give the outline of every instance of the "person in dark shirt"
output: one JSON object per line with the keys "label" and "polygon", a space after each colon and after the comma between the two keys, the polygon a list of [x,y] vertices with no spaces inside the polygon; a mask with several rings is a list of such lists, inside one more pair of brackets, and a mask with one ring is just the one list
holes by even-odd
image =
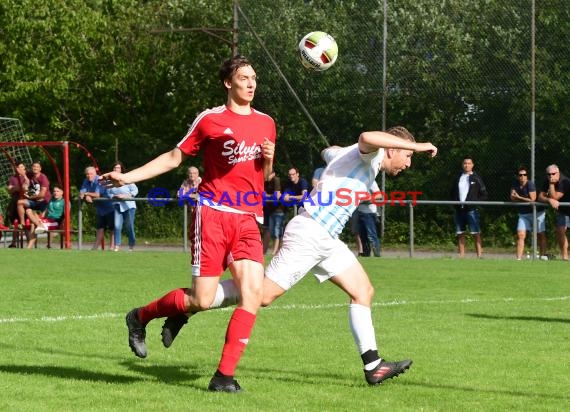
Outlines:
{"label": "person in dark shirt", "polygon": [[[519,167],[517,171],[517,178],[513,183],[511,187],[510,197],[513,202],[531,203],[537,201],[537,194],[536,187],[533,181],[529,180],[527,168],[523,167]],[[525,243],[526,233],[533,231],[533,209],[531,205],[517,207],[518,216],[517,227],[517,240],[516,259],[521,260],[523,255]],[[537,207],[536,213],[537,225],[537,235],[539,246],[541,260],[548,260],[546,253],[545,218],[546,213],[544,207]]]}
{"label": "person in dark shirt", "polygon": [[[451,200],[459,201],[463,202],[468,201],[482,201],[487,200],[488,194],[484,183],[481,177],[473,170],[474,166],[473,159],[469,156],[464,156],[462,164],[463,170],[454,181],[451,191]],[[456,205],[456,211],[454,219],[458,244],[458,252],[460,257],[464,257],[465,251],[465,236],[468,226],[470,234],[474,237],[477,257],[481,259],[482,253],[482,244],[480,230],[480,220],[478,208],[473,205]]]}
{"label": "person in dark shirt", "polygon": [[547,167],[546,172],[547,176],[539,194],[539,202],[548,203],[551,207],[557,211],[556,228],[556,235],[562,260],[568,261],[568,240],[566,236],[566,231],[570,224],[570,206],[564,206],[559,204],[562,202],[570,202],[570,179],[562,174],[555,163]]}
{"label": "person in dark shirt", "polygon": [[281,196],[281,182],[279,177],[273,171],[265,181],[264,188],[266,199],[263,208],[264,217],[263,230],[263,251],[265,256],[269,248],[270,242],[273,239],[272,255],[277,254],[282,242],[284,230],[284,206],[279,200]]}
{"label": "person in dark shirt", "polygon": [[295,205],[300,208],[303,204],[302,199],[306,196],[309,189],[309,185],[306,179],[300,176],[299,170],[293,166],[288,172],[289,182],[285,183],[283,194],[283,199],[286,205],[292,204],[291,206]]}

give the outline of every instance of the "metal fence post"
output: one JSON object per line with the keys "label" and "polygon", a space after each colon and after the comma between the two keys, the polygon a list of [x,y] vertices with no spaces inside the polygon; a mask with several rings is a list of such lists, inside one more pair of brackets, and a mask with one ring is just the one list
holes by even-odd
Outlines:
{"label": "metal fence post", "polygon": [[408,203],[409,207],[409,257],[412,258],[414,257],[414,209],[413,204],[410,200]]}
{"label": "metal fence post", "polygon": [[82,235],[83,228],[82,221],[82,202],[81,198],[78,197],[78,250],[82,250],[82,240],[83,242]]}
{"label": "metal fence post", "polygon": [[188,225],[188,207],[187,202],[184,202],[183,211],[184,216],[183,217],[183,226],[184,224],[183,231],[183,248],[184,252],[188,252],[188,229],[187,231]]}

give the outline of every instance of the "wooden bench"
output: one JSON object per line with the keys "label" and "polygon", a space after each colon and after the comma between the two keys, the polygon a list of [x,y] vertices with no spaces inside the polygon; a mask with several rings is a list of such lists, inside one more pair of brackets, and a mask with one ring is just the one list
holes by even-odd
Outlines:
{"label": "wooden bench", "polygon": [[[53,237],[57,234],[59,236],[60,242],[60,248],[62,249],[64,248],[65,230],[61,229],[57,228],[59,229],[54,229],[46,231],[47,237],[47,247],[48,249],[52,247],[51,242],[53,241]],[[70,231],[70,235],[72,234],[76,234],[79,232],[76,230],[71,229]],[[37,246],[37,240],[36,242],[36,248]]]}
{"label": "wooden bench", "polygon": [[11,242],[16,244],[16,247],[21,248],[23,248],[23,246],[25,230],[23,229],[3,228],[5,229],[0,229],[0,233],[2,236],[2,240],[4,244],[4,247],[8,247],[7,244],[7,236],[5,235],[9,234],[13,236],[14,236],[15,233],[16,239],[14,243],[14,238]]}
{"label": "wooden bench", "polygon": [[[15,243],[17,248],[24,248],[26,230],[29,230],[29,228],[25,229],[15,229],[10,228],[6,229],[0,229],[0,233],[2,236],[2,241],[6,249],[8,246],[8,240],[6,234],[11,234],[15,233],[17,238]],[[60,241],[60,248],[63,249],[64,248],[65,230],[59,228],[46,231],[45,233],[47,236],[47,248],[52,248],[53,237],[56,235],[59,235]],[[69,234],[76,234],[79,232],[77,230],[71,229]],[[34,247],[37,248],[38,240],[41,237],[37,237],[36,242]]]}

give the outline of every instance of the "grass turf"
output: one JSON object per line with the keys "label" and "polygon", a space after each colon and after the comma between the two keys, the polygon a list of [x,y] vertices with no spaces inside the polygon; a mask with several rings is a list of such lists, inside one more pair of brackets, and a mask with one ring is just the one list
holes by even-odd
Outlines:
{"label": "grass turf", "polygon": [[189,284],[188,255],[172,252],[122,253],[1,249],[0,254],[0,382],[0,410],[5,411],[218,411],[332,411],[379,410],[438,411],[461,410],[567,410],[570,406],[570,300],[568,263],[503,260],[409,259],[362,259],[376,289],[373,313],[380,353],[390,360],[411,357],[415,362],[407,373],[378,387],[369,387],[363,379],[362,366],[348,326],[346,296],[330,283],[320,285],[310,276],[260,314],[249,345],[238,368],[237,377],[245,392],[235,395],[210,393],[205,390],[219,359],[230,310],[219,310],[200,314],[192,319],[168,351],[160,342],[161,321],[151,322],[147,329],[148,359],[136,359],[128,348],[124,314],[133,307],[144,304],[166,292]]}

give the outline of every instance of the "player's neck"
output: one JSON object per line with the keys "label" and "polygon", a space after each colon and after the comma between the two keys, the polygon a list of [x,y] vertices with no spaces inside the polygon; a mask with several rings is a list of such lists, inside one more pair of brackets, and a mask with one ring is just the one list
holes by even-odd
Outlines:
{"label": "player's neck", "polygon": [[234,100],[230,98],[227,102],[226,106],[233,112],[237,114],[244,115],[250,115],[252,110],[249,102],[239,102]]}

